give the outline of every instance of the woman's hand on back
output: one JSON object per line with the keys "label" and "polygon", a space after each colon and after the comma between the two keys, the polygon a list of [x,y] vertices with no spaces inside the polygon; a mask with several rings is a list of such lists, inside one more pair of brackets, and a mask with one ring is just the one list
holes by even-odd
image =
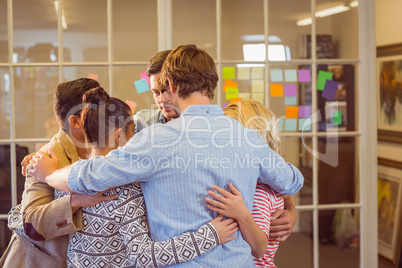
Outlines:
{"label": "woman's hand on back", "polygon": [[224,215],[219,215],[214,219],[209,222],[214,226],[214,227],[218,233],[220,244],[226,243],[231,241],[235,239],[237,237],[233,235],[233,234],[237,232],[239,229],[238,224],[236,220],[230,218],[224,219]]}

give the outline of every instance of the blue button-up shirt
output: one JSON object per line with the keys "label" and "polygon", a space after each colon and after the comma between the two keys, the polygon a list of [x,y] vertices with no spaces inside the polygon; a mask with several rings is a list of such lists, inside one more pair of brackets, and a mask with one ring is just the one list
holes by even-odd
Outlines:
{"label": "blue button-up shirt", "polygon": [[[207,190],[214,184],[226,188],[231,181],[242,194],[246,206],[251,210],[257,180],[270,186],[281,194],[293,195],[302,187],[303,177],[298,169],[284,161],[282,157],[272,150],[256,132],[245,128],[237,121],[224,115],[221,107],[216,105],[193,105],[184,110],[181,117],[164,124],[156,124],[144,129],[129,140],[125,146],[111,152],[107,155],[88,160],[81,160],[72,165],[68,180],[68,184],[74,192],[93,194],[114,187],[136,181],[141,181],[147,208],[148,218],[152,240],[162,241],[188,231],[193,231],[218,215],[206,207]],[[219,246],[192,261],[176,265],[183,267],[254,267],[250,247],[241,237],[241,232],[236,232],[237,239]]]}

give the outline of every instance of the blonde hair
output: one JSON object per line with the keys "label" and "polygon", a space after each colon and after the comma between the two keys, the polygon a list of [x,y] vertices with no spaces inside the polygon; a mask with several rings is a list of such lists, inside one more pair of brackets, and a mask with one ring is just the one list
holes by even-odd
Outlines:
{"label": "blonde hair", "polygon": [[278,120],[277,119],[273,112],[258,102],[253,100],[246,100],[233,103],[224,108],[224,112],[226,116],[230,116],[238,121],[246,128],[253,129],[262,136],[265,141],[271,148],[273,150],[280,154],[282,153],[282,142],[279,135],[280,135]]}

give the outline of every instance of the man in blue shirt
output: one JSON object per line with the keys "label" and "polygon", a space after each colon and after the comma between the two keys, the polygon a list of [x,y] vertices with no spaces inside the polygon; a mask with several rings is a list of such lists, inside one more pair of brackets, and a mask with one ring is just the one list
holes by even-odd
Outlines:
{"label": "man in blue shirt", "polygon": [[[298,169],[284,161],[282,157],[273,151],[269,147],[255,131],[246,129],[234,119],[225,116],[221,107],[210,103],[217,85],[218,77],[213,59],[204,51],[193,45],[176,47],[168,56],[162,68],[161,75],[162,86],[168,86],[171,92],[178,94],[178,103],[181,113],[179,118],[165,124],[154,124],[135,135],[125,146],[111,152],[106,156],[88,160],[83,160],[57,171],[57,161],[42,156],[34,166],[36,177],[57,189],[82,193],[94,193],[135,181],[141,182],[147,207],[151,236],[156,241],[165,240],[178,234],[195,229],[216,216],[206,206],[205,197],[210,185],[226,186],[231,182],[242,194],[246,205],[251,211],[257,179],[280,193],[293,196],[303,185],[303,177]],[[238,232],[236,240],[217,247],[206,254],[186,263],[176,265],[184,267],[254,267],[250,248]]]}

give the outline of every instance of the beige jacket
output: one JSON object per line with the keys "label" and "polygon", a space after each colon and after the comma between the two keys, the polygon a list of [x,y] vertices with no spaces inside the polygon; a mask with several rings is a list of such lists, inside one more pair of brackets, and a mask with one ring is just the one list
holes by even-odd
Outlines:
{"label": "beige jacket", "polygon": [[[30,238],[14,234],[5,253],[0,260],[0,267],[14,268],[35,267],[67,267],[66,257],[69,239],[69,234],[81,229],[82,225],[82,213],[81,209],[73,215],[70,204],[70,194],[54,201],[54,189],[46,184],[38,181],[35,177],[28,175],[26,178],[25,189],[22,198],[22,205],[24,228],[25,232]],[[55,135],[50,142],[41,148],[40,151],[48,155],[48,149],[54,151],[59,160],[60,168],[80,160],[79,159],[76,149],[70,138],[64,130],[60,129],[58,134]]]}

